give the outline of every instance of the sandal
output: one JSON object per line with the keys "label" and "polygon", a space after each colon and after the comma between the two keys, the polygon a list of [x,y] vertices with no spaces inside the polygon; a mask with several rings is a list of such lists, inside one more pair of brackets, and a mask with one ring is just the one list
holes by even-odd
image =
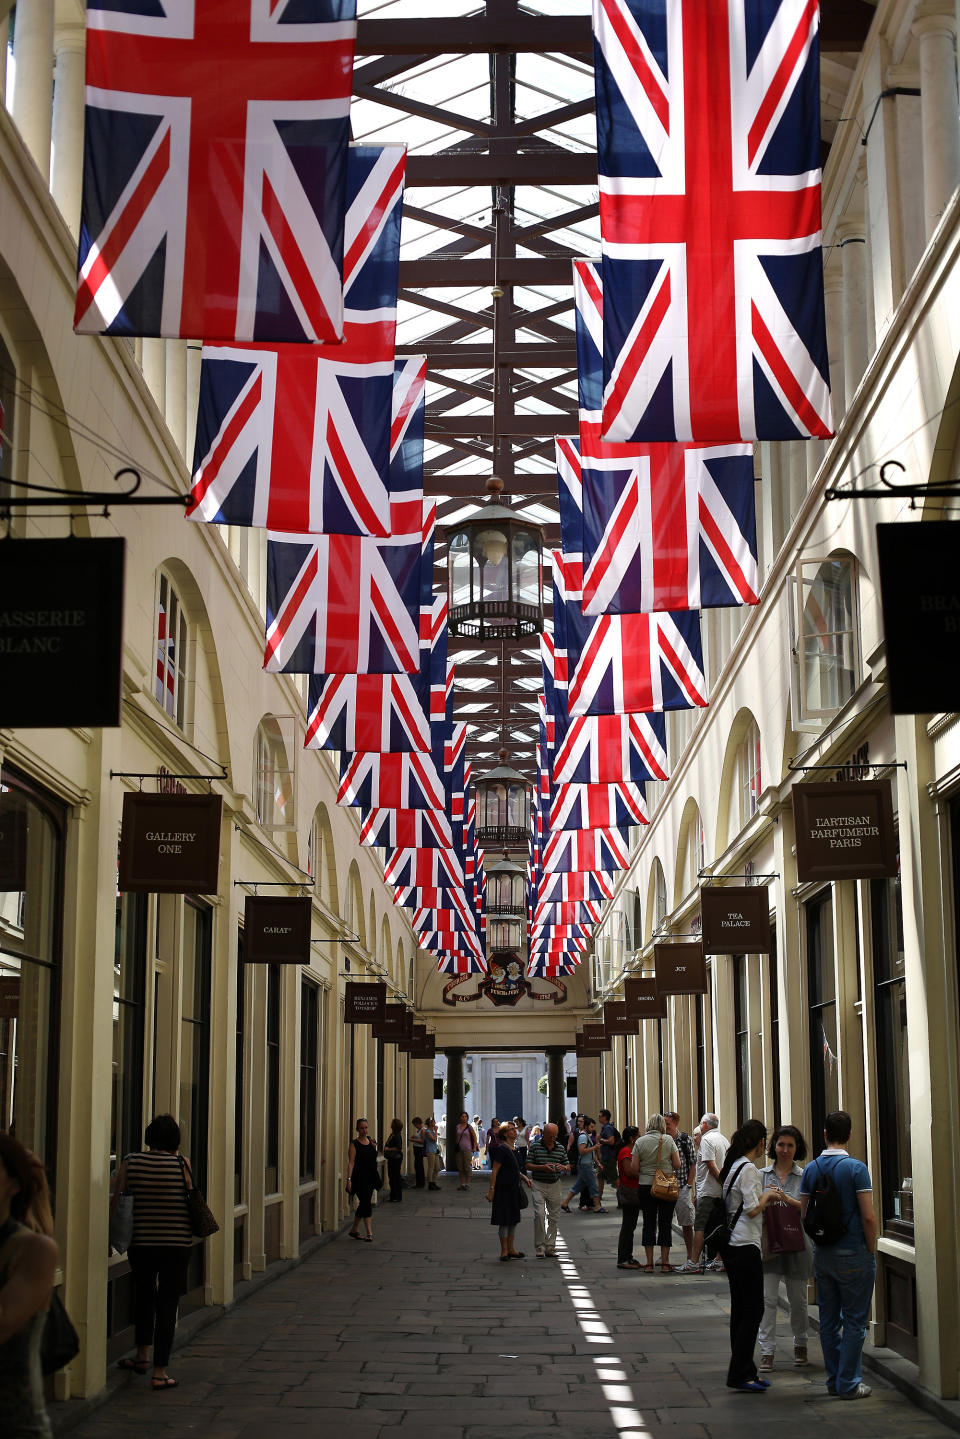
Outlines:
{"label": "sandal", "polygon": [[130,1357],[126,1357],[117,1362],[117,1368],[123,1370],[132,1372],[141,1375],[145,1375],[148,1371],[150,1367],[150,1360],[140,1360]]}
{"label": "sandal", "polygon": [[499,1256],[500,1262],[508,1262],[511,1257],[509,1254]]}
{"label": "sandal", "polygon": [[351,1238],[355,1240],[360,1240],[361,1236],[358,1232],[351,1230],[347,1232]]}
{"label": "sandal", "polygon": [[508,1253],[507,1258],[510,1259],[521,1259],[525,1258],[525,1252],[521,1251],[517,1252],[512,1252]]}
{"label": "sandal", "polygon": [[660,1268],[660,1272],[664,1274],[676,1272],[676,1267],[669,1263],[665,1265],[661,1264]]}
{"label": "sandal", "polygon": [[630,1260],[618,1262],[617,1267],[620,1269],[631,1269],[638,1270],[642,1268],[638,1260],[631,1259]]}
{"label": "sandal", "polygon": [[654,1273],[655,1269],[653,1265],[648,1265],[646,1266],[642,1266],[642,1272],[647,1273]]}
{"label": "sandal", "polygon": [[161,1392],[165,1390],[174,1388],[179,1386],[180,1381],[167,1375],[162,1377],[154,1377],[151,1382],[151,1387],[154,1392]]}
{"label": "sandal", "polygon": [[568,1205],[561,1204],[560,1209],[564,1212],[568,1214],[571,1212]]}

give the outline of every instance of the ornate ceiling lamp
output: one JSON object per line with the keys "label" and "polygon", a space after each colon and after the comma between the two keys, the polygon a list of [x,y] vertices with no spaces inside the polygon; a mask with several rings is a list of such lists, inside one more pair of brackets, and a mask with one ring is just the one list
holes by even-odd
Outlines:
{"label": "ornate ceiling lamp", "polygon": [[476,806],[475,832],[477,843],[482,847],[510,848],[527,845],[530,834],[532,795],[533,786],[527,778],[507,763],[507,750],[499,750],[500,765],[471,783]]}
{"label": "ornate ceiling lamp", "polygon": [[526,873],[524,867],[510,860],[505,850],[503,859],[483,868],[486,880],[485,907],[488,918],[523,918],[526,913]]}

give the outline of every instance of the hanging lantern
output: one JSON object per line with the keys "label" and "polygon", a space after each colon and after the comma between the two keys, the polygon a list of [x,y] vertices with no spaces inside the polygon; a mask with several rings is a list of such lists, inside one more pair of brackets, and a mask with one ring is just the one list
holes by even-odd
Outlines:
{"label": "hanging lantern", "polygon": [[485,901],[486,914],[491,918],[500,917],[523,917],[526,912],[526,873],[523,867],[510,860],[505,851],[503,859],[483,868],[486,880]]}
{"label": "hanging lantern", "polygon": [[500,954],[519,951],[522,943],[522,925],[520,919],[495,919],[488,926],[489,954]]}
{"label": "hanging lantern", "polygon": [[446,530],[448,578],[449,628],[452,635],[485,640],[530,637],[543,631],[542,590],[542,530],[516,515],[506,504],[498,503],[502,482],[494,476],[486,483],[491,499],[465,521]]}
{"label": "hanging lantern", "polygon": [[475,833],[477,843],[482,847],[525,846],[529,841],[531,817],[532,785],[521,773],[506,763],[507,751],[502,749],[499,753],[501,763],[490,772],[473,781],[472,786],[476,808]]}

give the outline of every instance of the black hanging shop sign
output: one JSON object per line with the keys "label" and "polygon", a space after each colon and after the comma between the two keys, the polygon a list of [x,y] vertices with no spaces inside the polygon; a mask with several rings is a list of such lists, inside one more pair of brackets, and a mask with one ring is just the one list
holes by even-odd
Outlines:
{"label": "black hanging shop sign", "polygon": [[121,892],[215,894],[218,888],[222,803],[219,795],[168,795],[137,792],[124,794],[119,859],[118,887]]}
{"label": "black hanging shop sign", "polygon": [[0,727],[115,727],[121,724],[123,591],[125,540],[66,538],[4,541],[0,577]]}
{"label": "black hanging shop sign", "polygon": [[770,953],[771,928],[769,916],[769,895],[765,886],[738,886],[704,885],[700,890],[703,953],[725,955],[755,953]]}
{"label": "black hanging shop sign", "polygon": [[654,945],[655,987],[658,995],[702,994],[708,991],[705,954],[703,945],[697,941]]}
{"label": "black hanging shop sign", "polygon": [[407,1031],[407,1009],[402,1003],[386,1003],[385,1008],[385,1017],[382,1022],[373,1024],[372,1031],[372,1038],[396,1043],[405,1039]]}
{"label": "black hanging shop sign", "polygon": [[895,877],[897,873],[897,841],[894,825],[889,781],[802,783],[793,788],[797,873],[799,882]]}
{"label": "black hanging shop sign", "polygon": [[385,1018],[386,1000],[386,984],[382,982],[369,983],[354,981],[348,981],[345,986],[345,1023],[354,1024],[382,1024]]}
{"label": "black hanging shop sign", "polygon": [[605,1033],[610,1036],[615,1035],[628,1035],[636,1033],[636,1021],[630,1013],[626,1002],[606,1001],[604,1005],[604,1016],[603,1025]]}
{"label": "black hanging shop sign", "polygon": [[886,656],[888,696],[892,714],[921,714],[960,710],[960,552],[955,521],[927,521],[913,523],[878,524],[876,528]]}
{"label": "black hanging shop sign", "polygon": [[23,892],[27,886],[26,870],[27,854],[27,811],[21,796],[8,792],[0,795],[0,893]]}
{"label": "black hanging shop sign", "polygon": [[269,963],[309,965],[312,923],[312,902],[310,896],[292,897],[276,897],[246,896],[244,910],[244,935],[243,954],[245,963]]}
{"label": "black hanging shop sign", "polygon": [[608,1051],[611,1047],[611,1041],[603,1023],[585,1023],[581,1032],[580,1038],[586,1050],[594,1054]]}
{"label": "black hanging shop sign", "polygon": [[667,1018],[666,998],[659,992],[655,978],[630,977],[624,980],[625,1001],[629,1013],[634,1020],[663,1019]]}

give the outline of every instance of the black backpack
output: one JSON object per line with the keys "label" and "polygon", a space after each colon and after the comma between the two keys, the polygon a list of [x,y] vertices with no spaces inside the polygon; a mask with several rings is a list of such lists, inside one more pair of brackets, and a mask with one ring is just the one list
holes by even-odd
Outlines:
{"label": "black backpack", "polygon": [[[704,1228],[704,1247],[708,1257],[711,1261],[717,1258],[727,1246],[743,1210],[743,1197],[733,1216],[728,1215],[726,1204],[726,1194],[723,1193],[713,1199]],[[736,1171],[736,1175],[741,1174],[745,1160]],[[728,1175],[728,1180],[725,1189],[729,1189],[732,1177]]]}
{"label": "black backpack", "polygon": [[838,1243],[848,1231],[843,1218],[842,1199],[831,1172],[834,1166],[823,1166],[815,1160],[817,1176],[810,1194],[803,1222],[803,1228],[816,1245],[832,1245]]}
{"label": "black backpack", "polygon": [[608,1146],[612,1147],[616,1156],[623,1146],[623,1140],[619,1130],[611,1123],[611,1127],[613,1131],[611,1136],[601,1142]]}

